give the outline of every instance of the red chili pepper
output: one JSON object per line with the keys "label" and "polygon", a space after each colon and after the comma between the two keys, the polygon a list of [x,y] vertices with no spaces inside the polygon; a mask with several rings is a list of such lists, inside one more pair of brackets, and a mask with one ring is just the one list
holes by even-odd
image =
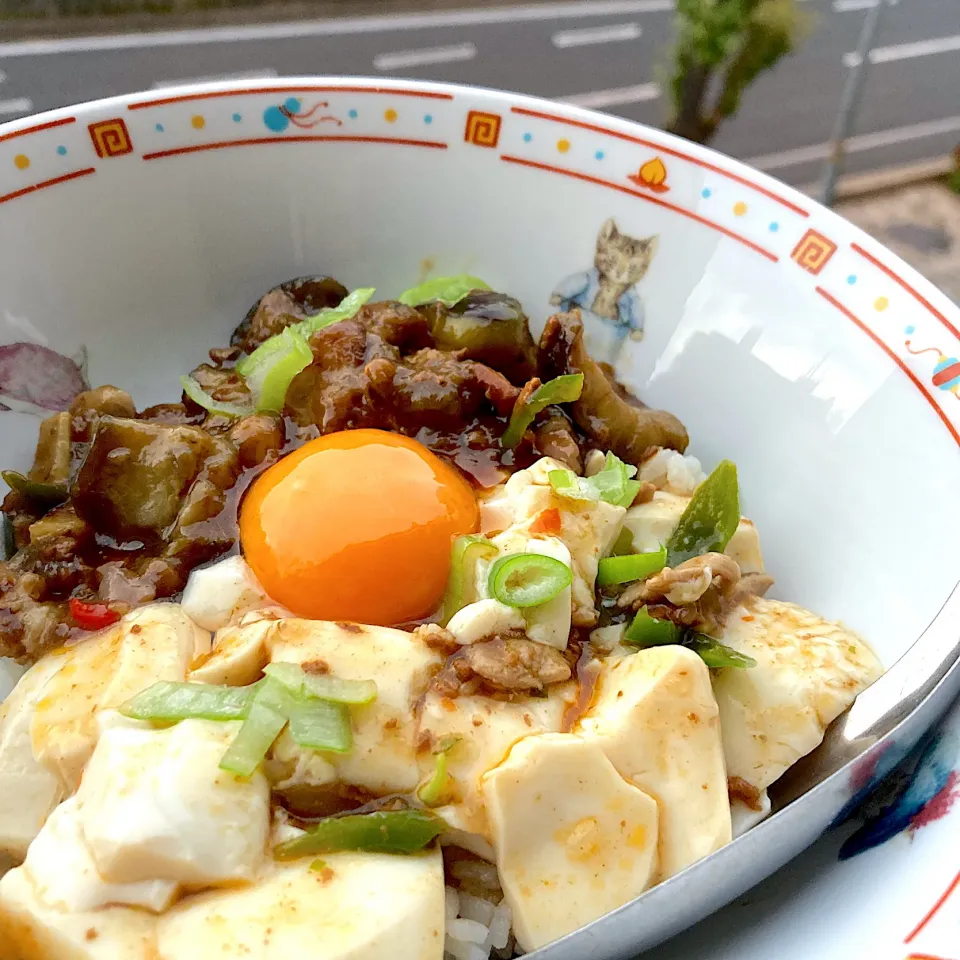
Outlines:
{"label": "red chili pepper", "polygon": [[538,517],[534,520],[529,529],[531,533],[543,533],[551,535],[559,535],[562,530],[562,523],[559,509],[555,508],[551,508],[541,512]]}
{"label": "red chili pepper", "polygon": [[71,617],[79,628],[91,631],[99,630],[118,621],[121,615],[104,603],[89,603],[74,598],[69,601]]}

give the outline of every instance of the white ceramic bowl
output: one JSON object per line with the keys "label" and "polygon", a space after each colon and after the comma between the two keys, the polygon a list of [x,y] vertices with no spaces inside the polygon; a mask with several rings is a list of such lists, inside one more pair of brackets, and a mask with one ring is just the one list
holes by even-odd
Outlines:
{"label": "white ceramic bowl", "polygon": [[284,279],[319,272],[393,296],[427,274],[473,273],[520,298],[538,328],[556,291],[590,306],[597,239],[610,244],[608,219],[629,238],[656,238],[645,274],[620,300],[644,336],[618,346],[608,323],[586,311],[597,347],[644,400],[675,412],[689,428],[692,450],[708,467],[724,456],[738,463],[746,513],[757,522],[777,595],[843,621],[866,636],[889,667],[937,614],[960,575],[960,311],[903,262],[849,224],[800,193],[716,153],[627,121],[521,96],[447,85],[315,78],[267,82],[253,90],[235,83],[185,87],[97,102],[0,126],[0,345],[0,445],[5,468],[29,465],[40,411],[63,405],[80,377],[129,389],[141,404],[177,399],[179,378],[226,337],[261,293]]}

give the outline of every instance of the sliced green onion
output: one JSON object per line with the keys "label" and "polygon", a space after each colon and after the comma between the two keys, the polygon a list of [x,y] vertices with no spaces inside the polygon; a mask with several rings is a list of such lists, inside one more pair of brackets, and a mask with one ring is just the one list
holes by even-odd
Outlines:
{"label": "sliced green onion", "polygon": [[633,533],[628,527],[624,526],[621,530],[610,552],[610,556],[619,556],[628,555],[634,553],[634,542]]}
{"label": "sliced green onion", "polygon": [[313,355],[302,333],[295,327],[288,327],[279,334],[264,342],[250,355],[242,359],[235,368],[246,380],[248,386],[256,398],[256,407],[258,411],[282,412],[285,402],[286,392],[294,378],[313,361]]}
{"label": "sliced green onion", "polygon": [[445,791],[448,780],[448,754],[462,738],[455,736],[444,739],[433,753],[435,760],[435,769],[431,779],[419,787],[417,793],[418,799],[428,807],[437,806]]}
{"label": "sliced green onion", "polygon": [[313,697],[344,704],[361,705],[373,702],[377,695],[377,686],[373,680],[350,680],[327,675],[308,674],[298,664],[281,662],[268,665],[264,670],[266,674],[282,683],[295,694],[308,694]]}
{"label": "sliced green onion", "polygon": [[617,506],[630,507],[642,484],[632,478],[637,474],[637,468],[622,461],[612,453],[608,452],[602,469],[592,477],[579,477],[570,470],[555,470],[549,472],[548,479],[555,492],[559,495],[567,498],[591,501],[602,500]]}
{"label": "sliced green onion", "polygon": [[346,850],[401,854],[419,852],[444,830],[444,821],[428,811],[415,809],[392,811],[382,811],[325,818],[312,826],[304,835],[282,843],[273,850],[277,860],[291,860],[307,856]]}
{"label": "sliced green onion", "polygon": [[491,567],[488,580],[488,588],[491,595],[504,604],[518,608],[532,607],[545,603],[557,596],[572,583],[572,572],[569,566],[555,558],[539,554],[519,553],[500,557]]}
{"label": "sliced green onion", "polygon": [[295,327],[299,333],[306,338],[315,332],[342,320],[350,319],[356,315],[359,311],[371,298],[375,292],[375,288],[358,288],[345,297],[337,307],[326,308],[314,315],[308,317]]}
{"label": "sliced green onion", "polygon": [[674,567],[687,560],[711,552],[723,552],[740,523],[739,493],[736,467],[731,461],[722,461],[698,488],[680,518],[678,525],[667,543],[668,565]]}
{"label": "sliced green onion", "polygon": [[120,713],[130,718],[147,721],[171,723],[189,719],[201,719],[225,721],[244,719],[259,685],[244,687],[232,687],[193,683],[159,681],[141,692],[118,708]]}
{"label": "sliced green onion", "polygon": [[684,644],[699,655],[706,665],[711,668],[735,668],[744,669],[754,667],[758,664],[755,659],[732,648],[713,638],[690,630],[684,640]]}
{"label": "sliced green onion", "polygon": [[641,647],[647,647],[679,643],[681,638],[681,631],[672,621],[653,618],[645,607],[641,607],[634,619],[626,629],[623,636],[624,642]]}
{"label": "sliced green onion", "polygon": [[218,401],[205,392],[199,382],[193,376],[185,375],[180,377],[181,385],[184,393],[194,402],[210,412],[233,417],[245,416],[254,412],[253,406],[227,402]]}
{"label": "sliced green onion", "polygon": [[327,862],[321,859],[317,859],[312,862],[309,869],[314,872],[321,872],[327,869]]}
{"label": "sliced green onion", "polygon": [[274,742],[286,725],[290,708],[290,695],[284,686],[268,677],[258,688],[250,703],[247,714],[237,735],[220,761],[220,768],[243,778],[250,778],[267,754]]}
{"label": "sliced green onion", "polygon": [[534,391],[524,403],[515,405],[509,424],[501,439],[501,444],[504,448],[513,449],[520,443],[526,430],[537,415],[550,405],[576,401],[582,393],[584,377],[582,373],[561,375],[543,384]]}
{"label": "sliced green onion", "polygon": [[349,714],[345,705],[313,697],[293,698],[288,708],[289,732],[294,741],[302,748],[338,753],[347,753],[352,749],[353,741]]}
{"label": "sliced green onion", "polygon": [[453,306],[469,294],[476,290],[487,290],[491,289],[482,279],[468,275],[457,275],[431,279],[400,294],[398,301],[411,307],[431,302],[439,301],[448,306]]}
{"label": "sliced green onion", "polygon": [[497,556],[498,548],[483,535],[465,535],[454,540],[451,552],[451,564],[447,587],[443,603],[442,624],[446,625],[456,612],[475,599],[473,579],[470,575],[474,564],[480,558]]}
{"label": "sliced green onion", "polygon": [[666,564],[666,547],[661,547],[659,551],[621,556],[613,556],[601,559],[598,564],[597,585],[604,586],[630,582],[647,578],[663,569]]}

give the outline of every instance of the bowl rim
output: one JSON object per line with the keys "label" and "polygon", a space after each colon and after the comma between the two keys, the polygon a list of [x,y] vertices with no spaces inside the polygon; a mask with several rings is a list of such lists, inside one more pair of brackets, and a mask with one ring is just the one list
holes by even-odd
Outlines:
{"label": "bowl rim", "polygon": [[275,91],[292,93],[318,87],[395,94],[401,91],[438,94],[445,97],[470,96],[489,99],[506,107],[508,114],[513,107],[570,123],[596,132],[630,140],[642,139],[653,147],[734,179],[789,207],[806,211],[808,221],[815,215],[820,222],[854,235],[855,242],[873,263],[938,318],[960,342],[960,307],[935,285],[893,251],[841,215],[810,196],[776,178],[722,152],[646,124],[564,102],[508,90],[477,85],[411,79],[319,74],[271,78],[254,81],[242,79],[186,83],[157,90],[142,90],[73,104],[0,123],[0,142],[52,125],[61,120],[141,103],[158,104],[187,99],[212,99],[220,96],[269,93]]}

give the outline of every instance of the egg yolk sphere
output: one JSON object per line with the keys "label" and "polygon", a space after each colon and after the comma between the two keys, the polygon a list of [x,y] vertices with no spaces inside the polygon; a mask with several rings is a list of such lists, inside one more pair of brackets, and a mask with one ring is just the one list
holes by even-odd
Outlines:
{"label": "egg yolk sphere", "polygon": [[441,603],[449,572],[452,538],[475,531],[479,525],[479,508],[469,483],[454,469],[411,438],[374,429],[344,431],[314,439],[267,470],[254,483],[241,504],[240,535],[244,557],[270,597],[301,617],[330,620],[351,620],[378,625],[392,625],[429,616]]}

